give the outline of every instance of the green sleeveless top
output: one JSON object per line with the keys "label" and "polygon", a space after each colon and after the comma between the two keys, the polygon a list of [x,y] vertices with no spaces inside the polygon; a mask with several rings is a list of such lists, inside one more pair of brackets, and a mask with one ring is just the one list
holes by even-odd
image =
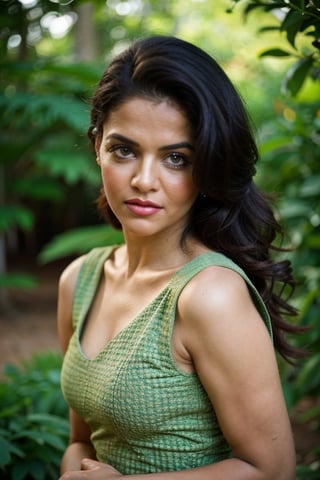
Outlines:
{"label": "green sleeveless top", "polygon": [[82,351],[80,343],[82,329],[102,272],[104,262],[114,247],[94,249],[87,255],[78,277],[73,308],[73,319],[75,331],[64,359],[61,378],[63,392],[67,402],[89,425],[92,432],[91,439],[99,461],[110,464],[124,475],[183,470],[216,462],[230,457],[230,449],[221,432],[211,403],[196,374],[183,372],[175,363],[171,349],[171,339],[178,297],[189,280],[204,268],[214,265],[224,266],[238,272],[247,282],[254,301],[271,334],[271,326],[268,313],[257,291],[241,269],[224,255],[212,252],[203,254],[187,263],[175,273],[169,283],[157,296],[130,324],[113,338],[94,359],[88,359]]}

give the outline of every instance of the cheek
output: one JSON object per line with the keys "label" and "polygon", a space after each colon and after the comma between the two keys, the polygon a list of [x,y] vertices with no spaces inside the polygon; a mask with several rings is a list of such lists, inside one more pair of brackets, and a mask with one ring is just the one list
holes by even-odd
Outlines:
{"label": "cheek", "polygon": [[174,202],[182,204],[187,203],[192,203],[196,200],[197,195],[197,190],[194,185],[191,179],[186,179],[183,181],[177,182],[173,182],[170,186],[171,197]]}
{"label": "cheek", "polygon": [[127,178],[123,175],[119,174],[119,171],[116,170],[107,166],[103,165],[101,169],[101,175],[104,188],[107,198],[109,194],[112,194],[117,192],[121,189],[125,182],[127,182]]}

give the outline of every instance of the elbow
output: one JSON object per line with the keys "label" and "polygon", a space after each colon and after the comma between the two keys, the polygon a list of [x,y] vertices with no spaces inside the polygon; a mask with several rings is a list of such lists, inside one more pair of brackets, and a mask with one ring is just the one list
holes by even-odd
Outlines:
{"label": "elbow", "polygon": [[294,446],[293,442],[287,450],[282,452],[277,456],[277,460],[274,467],[272,475],[269,476],[268,479],[273,480],[296,480],[296,455]]}
{"label": "elbow", "polygon": [[249,468],[248,477],[257,480],[296,480],[296,457],[294,449],[285,452],[280,449],[280,451],[266,456],[261,456],[259,460],[250,462],[246,461],[247,465]]}
{"label": "elbow", "polygon": [[263,469],[265,473],[261,476],[261,480],[296,480],[296,460],[295,451],[290,454],[284,455],[280,458],[276,458],[268,464],[268,466]]}
{"label": "elbow", "polygon": [[294,454],[294,456],[290,461],[290,459],[286,462],[282,462],[285,464],[280,465],[276,472],[275,473],[270,479],[289,480],[296,480],[296,459]]}

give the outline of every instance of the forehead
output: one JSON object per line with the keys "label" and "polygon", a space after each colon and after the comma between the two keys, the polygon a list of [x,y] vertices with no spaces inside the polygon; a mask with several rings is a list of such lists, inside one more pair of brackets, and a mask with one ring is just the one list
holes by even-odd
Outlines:
{"label": "forehead", "polygon": [[157,107],[165,108],[177,111],[179,111],[182,116],[186,116],[186,114],[180,106],[173,100],[167,97],[153,96],[147,96],[140,95],[142,96],[135,96],[129,97],[125,99],[118,104],[111,108],[105,119],[106,121],[113,114],[117,112],[126,112],[129,110],[137,108],[139,109],[144,108],[154,109]]}
{"label": "forehead", "polygon": [[111,110],[104,123],[104,131],[111,129],[117,129],[115,130],[137,132],[145,130],[154,134],[158,134],[159,136],[165,132],[171,132],[176,135],[187,136],[190,140],[191,134],[191,127],[183,110],[175,103],[168,98],[159,99],[140,97],[132,97]]}

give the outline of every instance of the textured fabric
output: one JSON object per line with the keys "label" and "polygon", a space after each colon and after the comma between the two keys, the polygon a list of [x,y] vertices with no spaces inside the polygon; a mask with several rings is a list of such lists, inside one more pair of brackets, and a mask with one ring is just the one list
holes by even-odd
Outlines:
{"label": "textured fabric", "polygon": [[183,372],[176,364],[171,353],[171,340],[177,300],[183,288],[193,276],[203,269],[211,265],[223,266],[236,271],[246,280],[258,309],[271,333],[269,316],[259,295],[241,269],[223,255],[216,253],[206,253],[192,260],[175,273],[170,282],[152,302],[123,330],[112,339],[94,359],[87,359],[81,349],[80,340],[83,326],[100,278],[104,262],[112,249],[95,249],[88,254],[79,275],[75,295],[73,315],[75,330],[63,363],[62,376],[62,390],[69,405],[83,417],[92,429],[91,439],[96,450],[98,460],[112,465],[123,474],[133,474],[181,470],[216,462],[230,456],[230,450],[223,437],[210,401],[196,374]]}

